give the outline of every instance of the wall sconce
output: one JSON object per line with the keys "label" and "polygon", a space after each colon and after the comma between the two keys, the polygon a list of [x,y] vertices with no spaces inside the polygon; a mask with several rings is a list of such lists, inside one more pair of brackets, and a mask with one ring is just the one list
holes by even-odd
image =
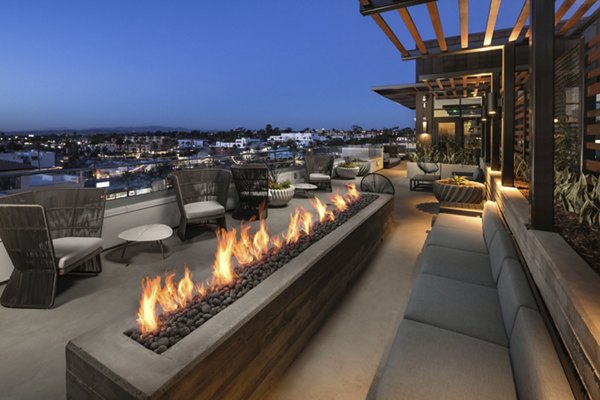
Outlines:
{"label": "wall sconce", "polygon": [[426,117],[423,117],[422,126],[422,131],[424,132],[428,131],[427,130],[428,123]]}
{"label": "wall sconce", "polygon": [[488,114],[491,115],[495,115],[496,113],[497,106],[496,102],[496,98],[493,92],[490,92],[487,97],[486,95],[487,102]]}
{"label": "wall sconce", "polygon": [[481,119],[482,122],[487,122],[487,119],[484,115]]}

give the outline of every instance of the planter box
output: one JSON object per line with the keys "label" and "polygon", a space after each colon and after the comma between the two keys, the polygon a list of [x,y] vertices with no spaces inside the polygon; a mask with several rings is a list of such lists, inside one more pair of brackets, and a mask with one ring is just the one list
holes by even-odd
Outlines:
{"label": "planter box", "polygon": [[231,399],[262,398],[269,385],[283,374],[332,311],[360,273],[368,264],[392,220],[393,196],[381,196],[345,223],[310,247],[241,298],[194,331],[161,355],[152,352],[122,333],[134,324],[134,315],[96,329],[70,341],[66,348],[66,375],[67,395],[69,399],[91,398],[98,399],[172,398]]}
{"label": "planter box", "polygon": [[353,179],[357,176],[359,171],[359,167],[351,168],[344,167],[338,166],[336,169],[337,174],[340,178],[345,179]]}
{"label": "planter box", "polygon": [[269,189],[269,207],[282,207],[288,204],[294,196],[295,191],[295,187],[291,184],[290,187],[286,189]]}

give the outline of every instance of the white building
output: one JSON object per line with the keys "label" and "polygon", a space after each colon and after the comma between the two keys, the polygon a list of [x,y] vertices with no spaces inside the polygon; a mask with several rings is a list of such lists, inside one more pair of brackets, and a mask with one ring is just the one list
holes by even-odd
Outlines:
{"label": "white building", "polygon": [[187,149],[200,148],[204,147],[204,140],[198,139],[178,139],[177,144],[178,149]]}
{"label": "white building", "polygon": [[0,160],[10,161],[23,164],[30,165],[36,168],[50,168],[55,166],[55,152],[30,150],[31,151],[22,151],[10,153],[0,153]]}
{"label": "white building", "polygon": [[296,132],[292,133],[282,133],[279,135],[273,135],[269,137],[268,141],[274,142],[283,143],[290,141],[295,141],[299,146],[303,147],[310,146],[314,141],[318,140],[322,140],[321,136],[317,134],[311,133],[307,133]]}
{"label": "white building", "polygon": [[250,140],[247,138],[239,138],[232,142],[216,141],[216,147],[225,148],[231,148],[235,147],[238,148],[243,149],[250,145]]}

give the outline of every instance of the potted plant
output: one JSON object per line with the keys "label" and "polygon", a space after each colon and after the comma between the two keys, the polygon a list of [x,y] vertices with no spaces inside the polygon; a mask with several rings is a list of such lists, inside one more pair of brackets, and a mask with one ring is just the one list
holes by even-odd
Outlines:
{"label": "potted plant", "polygon": [[338,176],[344,179],[354,179],[358,174],[360,169],[358,165],[354,162],[349,161],[345,161],[345,162],[338,165],[336,169]]}
{"label": "potted plant", "polygon": [[367,175],[370,171],[371,164],[369,160],[356,159],[355,162],[359,168],[358,176],[362,176]]}
{"label": "potted plant", "polygon": [[271,170],[269,182],[268,184],[269,188],[269,207],[282,207],[288,204],[293,197],[295,192],[295,188],[288,179],[281,181],[279,179],[279,172],[276,168],[275,170]]}
{"label": "potted plant", "polygon": [[450,203],[458,203],[481,204],[484,202],[485,186],[480,183],[471,181],[463,176],[458,175],[451,178],[444,179],[435,181],[433,184],[433,192],[438,201]]}

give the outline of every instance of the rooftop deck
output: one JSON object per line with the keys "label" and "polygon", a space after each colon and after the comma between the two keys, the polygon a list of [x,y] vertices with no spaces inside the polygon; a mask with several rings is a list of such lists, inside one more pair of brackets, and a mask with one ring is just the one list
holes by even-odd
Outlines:
{"label": "rooftop deck", "polygon": [[[420,251],[436,205],[431,193],[409,192],[405,171],[398,167],[384,172],[396,185],[395,212],[395,225],[384,241],[368,268],[284,377],[272,390],[270,398],[358,399],[365,397],[382,356],[390,342],[403,312],[415,275],[415,260]],[[55,306],[52,310],[31,310],[0,308],[0,322],[3,327],[1,341],[0,390],[6,398],[30,399],[47,398],[65,398],[65,368],[64,347],[69,340],[119,317],[130,316],[133,327],[140,291],[140,281],[143,276],[160,274],[167,268],[182,271],[184,263],[189,265],[196,280],[210,277],[216,240],[212,229],[198,228],[191,239],[182,244],[176,236],[164,241],[169,255],[162,261],[159,248],[146,243],[131,245],[122,261],[120,247],[103,252],[103,272],[97,277],[68,276],[60,279]],[[269,209],[268,229],[273,232],[283,231],[287,226],[290,211],[297,205],[307,206],[305,199],[294,199],[288,207],[281,209]],[[240,222],[228,219],[229,226],[235,226]],[[342,185],[345,181],[334,181],[334,185]],[[326,198],[327,193],[320,193],[319,197]]]}

